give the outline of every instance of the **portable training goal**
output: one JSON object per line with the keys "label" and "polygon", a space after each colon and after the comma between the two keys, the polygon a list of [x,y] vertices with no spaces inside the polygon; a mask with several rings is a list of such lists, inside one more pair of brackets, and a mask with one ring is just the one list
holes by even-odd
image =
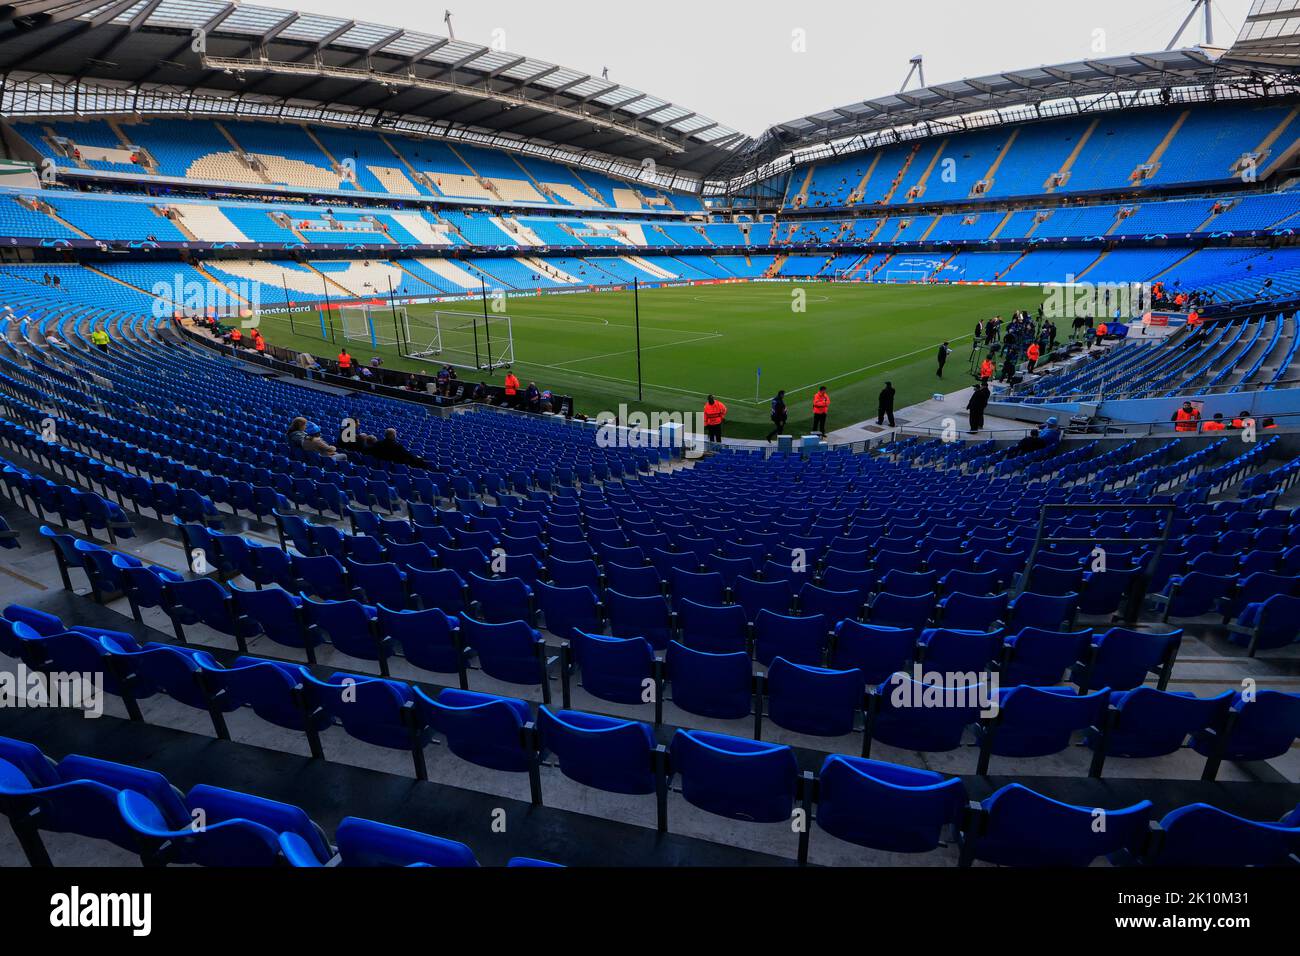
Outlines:
{"label": "portable training goal", "polygon": [[488,371],[513,365],[515,359],[511,316],[501,313],[484,314],[473,312],[437,310],[430,315],[413,317],[410,321],[407,342],[403,352],[406,357],[461,368]]}
{"label": "portable training goal", "polygon": [[411,333],[409,316],[404,306],[379,306],[357,305],[358,306],[340,306],[339,315],[344,341],[365,343],[374,348],[381,346],[401,346],[410,340]]}
{"label": "portable training goal", "polygon": [[891,284],[923,283],[927,281],[932,273],[933,269],[888,269],[885,274],[885,282]]}

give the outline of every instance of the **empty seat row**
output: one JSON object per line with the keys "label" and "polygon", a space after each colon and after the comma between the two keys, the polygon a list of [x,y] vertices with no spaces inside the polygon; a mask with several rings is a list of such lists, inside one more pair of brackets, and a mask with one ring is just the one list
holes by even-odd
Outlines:
{"label": "empty seat row", "polygon": [[[40,834],[59,833],[106,841],[137,855],[146,866],[177,864],[222,867],[277,866],[391,866],[474,867],[479,865],[471,849],[463,843],[352,816],[340,820],[332,845],[324,832],[301,808],[241,792],[200,783],[183,794],[155,771],[74,754],[55,763],[31,743],[0,736],[0,814],[6,815],[31,865],[48,866],[52,862]],[[510,859],[509,866],[555,865],[522,857]]]}

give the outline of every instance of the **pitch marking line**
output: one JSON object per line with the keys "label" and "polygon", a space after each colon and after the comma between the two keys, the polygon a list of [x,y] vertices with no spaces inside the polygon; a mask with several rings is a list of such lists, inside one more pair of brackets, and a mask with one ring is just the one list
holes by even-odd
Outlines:
{"label": "pitch marking line", "polygon": [[[792,389],[785,389],[787,395],[796,394],[814,389],[822,384],[827,384],[882,366],[886,365],[930,351],[937,353],[937,346],[927,346],[917,350],[840,374],[830,378],[822,379],[815,383]],[[949,339],[948,342],[959,342],[973,337],[972,333]]]}
{"label": "pitch marking line", "polygon": [[[596,379],[634,387],[638,384],[633,380],[595,373],[561,368],[540,363],[523,363],[539,368],[553,369],[563,373],[571,373],[579,379]],[[683,388],[672,386],[643,382],[643,388],[647,390],[671,392],[701,397],[705,394],[697,389]],[[743,401],[730,396],[719,395],[723,400],[739,402]]]}
{"label": "pitch marking line", "polygon": [[[557,315],[543,315],[507,312],[506,316],[512,319],[526,319],[530,321],[549,321],[583,325],[594,325],[598,323],[606,327],[632,330],[634,326],[632,322],[622,323],[615,323],[606,318],[597,316],[585,316],[580,313],[561,313]],[[643,324],[641,327],[643,331],[655,331],[674,332],[691,331],[677,328],[651,326]],[[561,314],[571,318],[560,318]]]}
{"label": "pitch marking line", "polygon": [[[691,297],[691,301],[702,302],[713,305],[717,305],[718,301],[708,296],[695,295]],[[809,297],[806,301],[810,303],[822,303],[834,301],[830,296],[823,295],[819,295],[815,297]],[[748,306],[753,303],[745,301],[741,298],[737,298],[731,302],[723,301],[723,305],[741,305]]]}
{"label": "pitch marking line", "polygon": [[[724,337],[723,333],[698,333],[696,338],[682,340],[644,347],[640,350],[643,352],[671,347],[694,344],[700,342]],[[550,367],[560,369],[565,369],[572,365],[635,353],[637,349],[633,348],[619,351],[590,356],[564,362]]]}
{"label": "pitch marking line", "polygon": [[[816,384],[785,390],[787,396],[807,391],[821,384],[829,384],[871,369],[930,351],[932,347],[928,346],[920,349],[831,377],[819,380]],[[563,372],[571,372],[583,378],[593,378],[626,385],[636,385],[635,381],[588,371],[582,371],[566,368],[562,365],[548,365],[541,363],[523,363]],[[649,383],[643,383],[643,388],[692,395],[704,394],[701,390]],[[725,395],[715,392],[722,400],[751,407],[760,407],[768,403],[764,400],[755,400]],[[972,338],[971,333],[947,340],[951,342],[958,342]],[[661,348],[670,345],[691,344],[687,342],[676,342],[650,348]],[[720,333],[709,337],[722,337]]]}

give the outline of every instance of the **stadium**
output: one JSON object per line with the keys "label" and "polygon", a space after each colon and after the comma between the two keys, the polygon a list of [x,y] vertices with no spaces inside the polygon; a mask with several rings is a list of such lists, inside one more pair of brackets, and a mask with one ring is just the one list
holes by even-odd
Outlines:
{"label": "stadium", "polygon": [[966,868],[1087,868],[1295,867],[1300,849],[1300,1],[1255,0],[1232,39],[1214,44],[1209,0],[1194,3],[1169,49],[1038,66],[1017,43],[999,49],[1005,72],[927,86],[920,56],[901,90],[745,133],[653,94],[490,44],[404,28],[227,0],[14,0],[0,6],[0,325],[0,863],[8,867],[277,867],[292,867],[673,868],[802,874],[831,866],[955,872],[955,894],[990,892]]}

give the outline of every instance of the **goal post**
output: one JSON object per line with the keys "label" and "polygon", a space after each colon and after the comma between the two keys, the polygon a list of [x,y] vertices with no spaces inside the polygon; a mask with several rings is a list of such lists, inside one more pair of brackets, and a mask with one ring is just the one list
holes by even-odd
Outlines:
{"label": "goal post", "polygon": [[488,371],[511,366],[515,361],[511,316],[501,313],[484,314],[476,312],[436,310],[427,316],[418,315],[410,320],[408,345],[404,353],[406,357],[460,368]]}
{"label": "goal post", "polygon": [[410,339],[410,318],[404,306],[380,306],[358,305],[339,307],[339,315],[343,338],[347,342],[361,342],[367,344],[374,350],[382,346],[397,346],[400,350]]}
{"label": "goal post", "polygon": [[929,278],[932,271],[924,269],[888,269],[885,274],[885,283],[895,284],[925,283]]}

